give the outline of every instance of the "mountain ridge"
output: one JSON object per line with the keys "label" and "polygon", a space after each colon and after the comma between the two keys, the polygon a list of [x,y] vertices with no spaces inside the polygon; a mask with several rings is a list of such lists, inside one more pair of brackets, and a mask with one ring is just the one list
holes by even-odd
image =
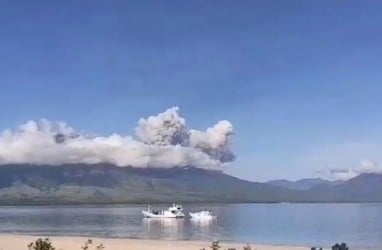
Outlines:
{"label": "mountain ridge", "polygon": [[[267,183],[246,181],[223,173],[219,171],[207,170],[193,167],[163,168],[150,168],[118,167],[111,164],[102,163],[100,164],[69,164],[54,166],[46,165],[14,164],[0,165],[0,204],[6,205],[13,204],[75,204],[138,203],[199,202],[313,202],[382,202],[382,175],[374,174],[362,175],[348,181],[332,185],[314,185],[308,189],[293,189],[277,186]],[[369,178],[373,180],[373,186],[368,188]]]}

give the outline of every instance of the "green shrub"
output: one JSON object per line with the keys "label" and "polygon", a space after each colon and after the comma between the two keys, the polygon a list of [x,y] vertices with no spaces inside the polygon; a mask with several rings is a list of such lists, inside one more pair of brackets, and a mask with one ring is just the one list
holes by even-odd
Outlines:
{"label": "green shrub", "polygon": [[[219,245],[219,241],[216,241],[212,242],[212,243],[210,247],[213,250],[217,250],[221,248],[220,243]],[[247,245],[243,247],[243,250],[250,250],[252,249],[248,243]],[[236,250],[236,248],[229,248],[226,250]],[[199,249],[202,250],[206,250],[205,248],[201,248],[203,249]]]}
{"label": "green shrub", "polygon": [[28,246],[28,249],[31,250],[55,250],[55,249],[52,245],[52,244],[48,238],[44,239],[39,238],[35,242],[31,242]]}
{"label": "green shrub", "polygon": [[215,241],[211,243],[213,244],[209,247],[213,250],[217,250],[221,248],[220,244],[219,246],[219,241]]}
{"label": "green shrub", "polygon": [[[93,245],[93,241],[90,239],[88,239],[81,248],[84,250],[89,250],[92,248],[89,248]],[[95,246],[95,250],[103,250],[105,248],[102,243],[99,245]]]}
{"label": "green shrub", "polygon": [[336,244],[332,246],[332,250],[349,250],[349,247],[345,244],[347,243],[342,243],[340,244],[336,243]]}
{"label": "green shrub", "polygon": [[[39,239],[33,242],[31,242],[28,246],[28,250],[55,250],[51,242],[48,238],[44,239],[39,238]],[[88,239],[81,248],[83,250],[91,250],[91,246],[93,245],[93,241],[90,239]],[[94,247],[95,250],[101,250],[105,249],[105,248],[102,243]]]}
{"label": "green shrub", "polygon": [[[212,243],[210,247],[212,250],[217,250],[221,248],[220,244],[219,246],[219,241],[216,241],[212,242]],[[201,248],[203,249],[199,249],[202,250],[207,250],[205,248]]]}

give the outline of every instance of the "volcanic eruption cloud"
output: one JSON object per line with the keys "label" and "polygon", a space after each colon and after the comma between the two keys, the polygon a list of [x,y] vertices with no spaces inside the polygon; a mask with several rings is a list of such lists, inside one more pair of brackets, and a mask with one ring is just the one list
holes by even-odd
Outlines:
{"label": "volcanic eruption cloud", "polygon": [[158,115],[140,119],[135,129],[136,137],[113,134],[107,137],[101,136],[90,136],[76,131],[65,123],[61,122],[53,122],[43,119],[39,121],[29,121],[13,130],[7,129],[0,134],[0,164],[42,164],[55,165],[81,163],[89,164],[102,163],[109,163],[122,167],[126,166],[139,167],[154,167],[165,168],[190,166],[208,169],[221,170],[224,165],[234,160],[234,156],[230,149],[230,141],[233,134],[233,125],[224,119],[205,131],[191,130],[187,128],[185,119],[180,116],[178,107],[173,107]]}

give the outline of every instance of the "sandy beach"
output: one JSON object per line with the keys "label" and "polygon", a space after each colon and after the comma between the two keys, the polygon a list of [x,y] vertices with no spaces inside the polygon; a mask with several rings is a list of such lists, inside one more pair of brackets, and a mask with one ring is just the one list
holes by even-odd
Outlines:
{"label": "sandy beach", "polygon": [[[94,247],[102,243],[106,250],[110,249],[111,250],[199,250],[203,248],[209,249],[210,242],[186,241],[175,241],[155,240],[133,239],[100,238],[91,238],[93,242],[91,249],[97,249]],[[31,242],[39,238],[47,238],[43,236],[16,235],[6,234],[2,234],[0,237],[0,250],[18,250],[27,249],[27,245]],[[74,250],[76,249],[81,250],[81,246],[90,238],[83,237],[72,237],[57,236],[49,238],[56,250]],[[303,250],[310,249],[306,247],[288,246],[279,246],[263,245],[251,244],[252,249],[261,250]],[[225,243],[221,243],[222,249],[232,248],[241,249],[247,244],[230,243]]]}

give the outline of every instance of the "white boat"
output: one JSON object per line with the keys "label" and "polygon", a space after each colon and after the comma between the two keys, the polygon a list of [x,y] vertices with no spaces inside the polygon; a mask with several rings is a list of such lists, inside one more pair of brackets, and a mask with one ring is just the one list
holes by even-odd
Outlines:
{"label": "white boat", "polygon": [[199,212],[193,213],[190,212],[189,215],[190,215],[192,219],[211,219],[216,218],[216,213],[215,215],[212,211],[208,210],[204,210]]}
{"label": "white boat", "polygon": [[153,211],[149,205],[148,208],[149,209],[141,211],[146,218],[184,218],[185,216],[181,205],[174,204],[166,210],[158,211]]}

